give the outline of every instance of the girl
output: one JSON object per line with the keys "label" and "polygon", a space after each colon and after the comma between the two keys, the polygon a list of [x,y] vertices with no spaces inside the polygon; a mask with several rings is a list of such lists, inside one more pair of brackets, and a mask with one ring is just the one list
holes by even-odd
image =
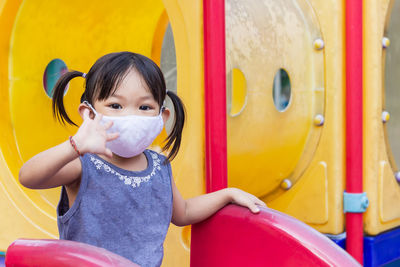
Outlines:
{"label": "girl", "polygon": [[[263,202],[254,196],[235,188],[227,188],[219,191],[185,200],[181,196],[173,180],[169,161],[175,157],[179,150],[185,118],[183,104],[176,94],[166,90],[163,74],[157,65],[147,57],[129,52],[121,52],[108,54],[98,59],[87,74],[77,71],[68,72],[61,77],[55,86],[53,98],[53,112],[60,122],[76,125],[68,116],[63,105],[63,94],[70,80],[76,77],[86,78],[85,88],[78,111],[84,121],[77,132],[66,141],[35,156],[25,163],[20,170],[19,179],[22,185],[34,189],[41,189],[62,186],[61,195],[57,210],[60,238],[82,242],[105,248],[143,266],[160,266],[163,258],[163,244],[170,222],[180,226],[188,225],[202,221],[230,202],[247,207],[254,213],[260,212],[256,205],[266,206]],[[170,150],[168,157],[146,149],[161,131],[170,114],[169,110],[162,105],[167,95],[171,98],[175,111],[175,119],[172,131],[168,136],[163,150]]]}

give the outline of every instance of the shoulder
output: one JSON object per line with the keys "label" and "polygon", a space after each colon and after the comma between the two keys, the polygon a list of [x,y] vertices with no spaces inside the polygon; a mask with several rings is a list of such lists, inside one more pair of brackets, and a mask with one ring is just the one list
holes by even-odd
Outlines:
{"label": "shoulder", "polygon": [[152,158],[153,162],[153,166],[162,172],[168,174],[168,176],[172,176],[172,171],[170,162],[165,155],[162,154],[152,150],[147,149],[147,151]]}
{"label": "shoulder", "polygon": [[161,153],[159,153],[153,150],[147,149],[146,150],[149,154],[153,160],[161,161],[159,162],[163,165],[169,165],[170,163],[168,159],[167,161],[167,157]]}
{"label": "shoulder", "polygon": [[84,155],[80,157],[81,165],[82,163],[82,168],[90,168],[91,166],[95,166],[98,170],[104,163],[104,162],[94,154],[89,153],[85,153]]}

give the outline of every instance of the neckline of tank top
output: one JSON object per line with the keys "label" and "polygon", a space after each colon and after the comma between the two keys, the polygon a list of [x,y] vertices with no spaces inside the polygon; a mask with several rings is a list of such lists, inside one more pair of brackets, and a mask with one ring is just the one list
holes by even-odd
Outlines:
{"label": "neckline of tank top", "polygon": [[154,159],[151,154],[156,152],[150,152],[147,148],[143,153],[145,154],[147,161],[147,166],[144,170],[138,171],[133,171],[121,168],[106,160],[100,157],[96,154],[88,154],[92,156],[93,156],[104,164],[108,165],[111,168],[118,172],[123,173],[127,175],[142,176],[144,176],[152,172],[154,168]]}

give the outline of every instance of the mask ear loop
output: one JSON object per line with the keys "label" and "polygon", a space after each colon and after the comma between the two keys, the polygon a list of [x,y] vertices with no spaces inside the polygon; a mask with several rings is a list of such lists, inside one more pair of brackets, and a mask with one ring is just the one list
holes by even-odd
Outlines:
{"label": "mask ear loop", "polygon": [[[160,109],[160,116],[162,113],[166,108],[166,100],[167,99],[165,98],[162,105]],[[168,90],[166,90],[166,97],[168,96]]]}
{"label": "mask ear loop", "polygon": [[160,115],[162,115],[163,111],[167,108],[163,105],[165,105],[164,103],[160,110]]}
{"label": "mask ear loop", "polygon": [[82,102],[87,105],[95,114],[96,116],[97,114],[97,113],[93,106],[87,101],[86,100]]}

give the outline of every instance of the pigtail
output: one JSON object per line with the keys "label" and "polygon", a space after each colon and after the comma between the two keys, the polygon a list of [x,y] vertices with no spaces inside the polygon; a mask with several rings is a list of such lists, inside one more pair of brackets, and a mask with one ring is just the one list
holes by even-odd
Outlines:
{"label": "pigtail", "polygon": [[172,101],[174,107],[175,113],[175,118],[171,133],[168,136],[166,140],[167,142],[165,146],[163,147],[163,151],[168,150],[172,145],[172,148],[168,156],[167,160],[171,160],[174,159],[178,152],[180,147],[182,136],[182,131],[184,126],[185,118],[185,111],[183,103],[179,97],[174,93],[170,91],[167,91],[167,95],[169,96]]}
{"label": "pigtail", "polygon": [[65,91],[69,82],[74,78],[77,77],[84,77],[84,73],[77,71],[69,71],[61,76],[58,80],[54,87],[52,99],[52,105],[53,115],[60,123],[65,124],[65,122],[74,125],[78,127],[69,117],[66,112],[63,101]]}

